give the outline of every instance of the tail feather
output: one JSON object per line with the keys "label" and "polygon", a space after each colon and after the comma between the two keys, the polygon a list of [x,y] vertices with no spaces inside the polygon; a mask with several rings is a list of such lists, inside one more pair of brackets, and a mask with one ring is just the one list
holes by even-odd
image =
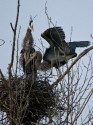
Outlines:
{"label": "tail feather", "polygon": [[90,45],[90,41],[76,41],[72,42],[69,42],[69,44],[75,45],[77,47],[86,47]]}
{"label": "tail feather", "polygon": [[88,47],[90,45],[90,41],[75,41],[73,42],[69,42],[68,44],[73,51],[75,51],[76,47]]}

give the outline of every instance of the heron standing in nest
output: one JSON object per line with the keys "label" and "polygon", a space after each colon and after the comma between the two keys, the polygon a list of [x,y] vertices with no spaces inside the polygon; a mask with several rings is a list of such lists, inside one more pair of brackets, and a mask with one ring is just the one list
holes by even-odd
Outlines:
{"label": "heron standing in nest", "polygon": [[[77,47],[86,47],[90,45],[90,42],[88,41],[80,41],[68,42],[68,44],[65,40],[65,34],[62,28],[60,27],[52,27],[54,28],[50,28],[45,31],[41,34],[41,38],[42,36],[50,45],[50,47],[46,49],[46,50],[44,54],[42,59],[42,53],[40,51],[36,51],[34,52],[32,58],[31,56],[30,60],[35,59],[35,66],[37,70],[41,70],[45,71],[53,67],[58,68],[63,65],[67,63],[68,61],[69,60],[77,56],[77,53],[75,51]],[[43,62],[40,61],[43,59]]]}
{"label": "heron standing in nest", "polygon": [[22,65],[23,71],[25,74],[31,74],[34,69],[34,73],[36,71],[35,68],[34,64],[34,60],[32,60],[28,63],[27,63],[29,59],[30,59],[32,55],[35,51],[34,47],[33,46],[33,35],[32,37],[33,26],[31,25],[32,21],[32,19],[29,23],[29,28],[28,26],[26,34],[23,40],[23,47],[21,51],[20,62],[21,67]]}

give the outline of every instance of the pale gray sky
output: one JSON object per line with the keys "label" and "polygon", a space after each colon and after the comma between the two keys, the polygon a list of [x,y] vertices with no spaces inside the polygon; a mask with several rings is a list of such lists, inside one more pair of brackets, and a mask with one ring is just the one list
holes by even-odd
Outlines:
{"label": "pale gray sky", "polygon": [[[90,36],[91,32],[93,35],[93,0],[47,0],[47,4],[48,12],[49,16],[51,17],[54,24],[58,23],[57,24],[57,26],[61,26],[64,30],[66,35],[66,40],[68,41],[70,40],[71,26],[73,26],[73,30],[72,41],[77,40],[88,40],[92,42],[92,40]],[[39,41],[41,33],[48,28],[48,24],[47,19],[45,13],[45,6],[46,0],[19,0],[21,1],[19,23],[18,28],[19,30],[19,25],[21,25],[21,30],[19,44],[20,50],[21,48],[22,40],[23,40],[28,24],[30,16],[31,15],[34,17],[36,14],[37,16],[34,21],[34,34],[33,32],[34,39],[36,44],[37,42],[37,46],[41,46],[40,45]],[[5,40],[5,44],[2,46],[0,46],[0,67],[4,73],[5,75],[7,71],[7,67],[10,62],[11,54],[11,46],[13,34],[10,26],[10,22],[12,22],[14,25],[16,14],[16,12],[17,0],[0,0],[0,39],[4,39]],[[46,45],[48,46],[47,42],[43,40],[43,42],[46,47]],[[0,40],[0,44],[2,43]],[[81,51],[83,50],[82,48]]]}
{"label": "pale gray sky", "polygon": [[[68,42],[70,38],[71,26],[73,26],[73,30],[72,41],[77,40],[88,40],[92,41],[91,37],[90,39],[90,34],[93,33],[93,0],[47,0],[47,4],[48,12],[49,16],[51,17],[54,24],[58,23],[57,24],[57,26],[59,26],[63,27],[64,30],[66,35],[66,39]],[[34,34],[33,32],[34,39],[38,46],[40,46],[38,39],[40,39],[40,35],[44,30],[48,28],[48,24],[47,19],[45,13],[45,6],[46,0],[19,0],[21,1],[20,12],[19,24],[22,27],[21,30],[19,45],[20,49],[21,49],[22,40],[24,37],[30,16],[31,15],[34,17],[36,14],[37,16],[34,21]],[[0,67],[5,74],[7,70],[6,69],[9,63],[10,63],[11,51],[11,45],[10,40],[12,43],[12,39],[13,35],[10,25],[10,23],[11,21],[14,25],[16,14],[16,12],[17,0],[0,0],[0,38],[5,40],[7,42],[1,47],[0,48]],[[46,41],[42,40],[44,41],[44,45],[48,45]],[[18,27],[19,30],[19,25]],[[0,42],[1,44],[1,40]]]}

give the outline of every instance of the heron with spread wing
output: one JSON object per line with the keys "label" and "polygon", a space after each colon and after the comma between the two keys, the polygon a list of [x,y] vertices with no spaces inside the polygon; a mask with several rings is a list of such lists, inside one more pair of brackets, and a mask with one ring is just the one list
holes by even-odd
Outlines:
{"label": "heron with spread wing", "polygon": [[[32,31],[31,21],[28,28],[26,35],[23,42],[23,48],[21,52],[21,56],[23,71],[27,73],[31,73],[32,71],[32,66],[34,66],[34,68],[36,71],[39,70],[45,71],[53,67],[58,68],[63,65],[67,63],[68,61],[69,60],[77,56],[77,53],[75,51],[77,47],[86,47],[90,45],[90,42],[88,41],[80,41],[68,42],[68,44],[65,40],[65,34],[62,28],[60,27],[56,27],[50,28],[44,31],[41,35],[41,37],[45,39],[49,44],[50,45],[48,49],[47,47],[46,50],[43,56],[42,57],[42,53],[39,51],[35,51],[35,49],[33,47],[33,38],[31,33]],[[43,62],[41,62],[42,60],[43,58]]]}
{"label": "heron with spread wing", "polygon": [[67,63],[69,59],[73,58],[77,56],[77,53],[75,51],[77,47],[86,47],[90,45],[90,42],[88,41],[76,41],[67,43],[65,40],[65,34],[62,28],[60,27],[52,27],[54,28],[50,28],[44,31],[41,35],[41,37],[45,39],[49,44],[50,45],[49,48],[47,48],[43,56],[43,61],[41,64],[42,56],[42,55],[40,51],[36,51],[33,53],[33,57],[30,57],[35,59],[35,65],[37,70],[47,70],[51,68],[52,67],[58,68],[59,67]]}

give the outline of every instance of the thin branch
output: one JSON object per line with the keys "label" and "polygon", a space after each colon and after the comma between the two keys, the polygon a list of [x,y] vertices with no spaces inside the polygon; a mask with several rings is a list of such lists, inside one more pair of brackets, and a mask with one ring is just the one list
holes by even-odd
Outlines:
{"label": "thin branch", "polygon": [[4,42],[1,44],[0,45],[1,46],[6,42],[2,39],[0,39],[0,41]]}
{"label": "thin branch", "polygon": [[90,35],[90,36],[93,40],[93,35],[91,34]]}
{"label": "thin branch", "polygon": [[8,83],[3,74],[0,68],[0,80],[4,83],[7,88],[9,88],[7,83]]}
{"label": "thin branch", "polygon": [[14,29],[12,23],[10,23],[11,27],[13,31],[13,35],[14,33],[13,38],[13,44],[12,49],[11,62],[9,66],[9,74],[10,72],[9,77],[11,77],[11,67],[13,66],[14,58],[15,47],[16,35],[17,28],[18,24],[19,15],[20,1],[20,0],[18,0],[17,11],[16,20]]}
{"label": "thin branch", "polygon": [[51,23],[54,27],[54,25],[52,21],[51,17],[49,17],[48,12],[47,6],[47,2],[46,0],[45,7],[45,12],[48,22],[49,27],[50,29],[50,25]]}
{"label": "thin branch", "polygon": [[4,81],[6,81],[2,72],[0,68],[0,79]]}
{"label": "thin branch", "polygon": [[21,27],[20,25],[19,30],[17,41],[17,47],[16,60],[16,69],[15,73],[17,76],[17,71],[18,67],[17,69],[18,65],[18,46],[19,38]]}
{"label": "thin branch", "polygon": [[65,76],[76,63],[85,55],[90,51],[93,49],[93,46],[89,47],[88,49],[86,49],[81,53],[79,55],[70,66],[71,67],[68,67],[66,71],[65,70],[64,74],[59,77],[51,86],[52,87],[56,86],[54,85],[58,85],[58,84]]}
{"label": "thin branch", "polygon": [[73,26],[71,26],[71,30],[70,37],[70,43],[71,41],[73,30]]}
{"label": "thin branch", "polygon": [[87,96],[86,100],[84,101],[80,109],[80,110],[76,115],[73,122],[74,123],[78,118],[81,114],[85,108],[86,105],[91,97],[93,93],[93,87]]}
{"label": "thin branch", "polygon": [[10,24],[11,28],[14,33],[14,31],[13,24],[11,22]]}

